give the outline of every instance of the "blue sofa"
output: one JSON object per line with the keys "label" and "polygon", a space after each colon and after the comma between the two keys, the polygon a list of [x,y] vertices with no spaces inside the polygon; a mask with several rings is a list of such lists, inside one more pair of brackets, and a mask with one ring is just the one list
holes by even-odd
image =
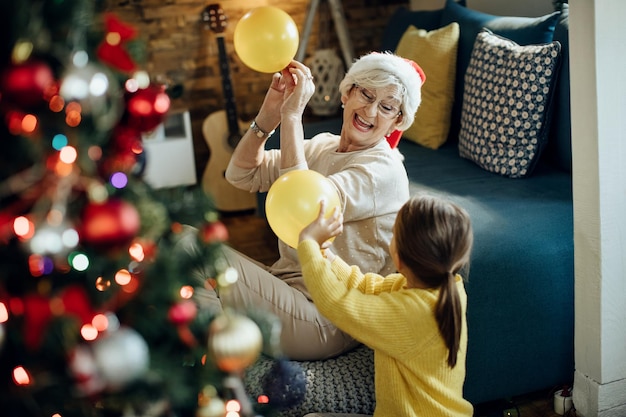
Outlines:
{"label": "blue sofa", "polygon": [[[392,17],[385,32],[381,49],[392,50],[409,24],[431,31],[453,20],[461,24],[457,64],[457,86],[449,139],[439,149],[430,149],[408,140],[400,140],[399,149],[404,156],[412,192],[427,191],[446,196],[466,208],[472,217],[475,233],[475,245],[467,282],[469,338],[465,397],[476,406],[572,383],[574,370],[573,347],[574,298],[573,219],[569,101],[568,23],[567,6],[554,16],[538,18],[500,18],[468,9],[450,1],[442,11],[415,12],[400,8]],[[472,43],[479,29],[491,25],[493,32],[513,38],[521,44],[525,43],[512,28],[524,27],[527,43],[536,42],[529,34],[530,30],[542,31],[537,36],[545,42],[557,40],[561,43],[561,61],[549,116],[551,123],[546,145],[532,174],[524,178],[512,178],[489,172],[471,161],[459,156],[458,142],[463,82]],[[363,347],[337,358],[326,361],[299,363],[306,372],[309,388],[305,400],[299,405],[284,409],[282,416],[297,416],[312,411],[371,413],[374,405],[372,375],[363,376],[363,368],[373,371],[371,351]],[[259,382],[267,373],[271,360],[264,358],[249,370],[246,383],[252,395],[262,392]],[[340,132],[340,120],[332,119],[305,125],[306,138],[320,131]],[[259,201],[259,212],[263,214],[263,197]],[[273,138],[272,146],[277,146],[279,138]]]}

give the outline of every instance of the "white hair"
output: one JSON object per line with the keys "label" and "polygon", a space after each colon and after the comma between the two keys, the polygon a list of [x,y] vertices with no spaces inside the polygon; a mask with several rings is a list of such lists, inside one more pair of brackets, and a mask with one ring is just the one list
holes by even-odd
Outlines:
{"label": "white hair", "polygon": [[394,85],[399,88],[401,96],[401,105],[400,109],[403,115],[401,123],[398,127],[399,130],[405,130],[412,125],[417,110],[421,102],[421,94],[422,78],[410,61],[389,52],[372,52],[356,60],[352,65],[339,86],[340,93],[347,96],[355,85],[374,89]]}

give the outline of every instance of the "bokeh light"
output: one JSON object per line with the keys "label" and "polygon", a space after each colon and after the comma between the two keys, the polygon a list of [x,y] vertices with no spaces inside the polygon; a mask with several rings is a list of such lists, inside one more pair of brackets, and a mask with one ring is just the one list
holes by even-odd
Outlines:
{"label": "bokeh light", "polygon": [[23,216],[19,216],[14,220],[13,225],[14,232],[19,238],[23,239],[27,239],[32,238],[35,232],[35,228],[34,223],[27,218]]}
{"label": "bokeh light", "polygon": [[186,285],[182,287],[181,286],[180,293],[181,298],[185,299],[189,299],[193,297],[194,291],[193,287],[190,285]]}
{"label": "bokeh light", "polygon": [[102,292],[107,290],[111,285],[111,281],[102,277],[103,276],[99,276],[96,280],[95,285],[96,289]]}
{"label": "bokeh light", "polygon": [[23,117],[21,124],[21,128],[24,133],[30,133],[34,132],[37,126],[38,122],[36,115],[28,114]]}
{"label": "bokeh light", "polygon": [[80,238],[78,233],[75,229],[71,228],[69,228],[63,232],[61,237],[63,242],[64,246],[68,248],[72,248],[78,245]]}
{"label": "bokeh light", "polygon": [[131,275],[129,271],[125,269],[120,269],[115,275],[115,281],[118,285],[123,286],[129,284],[131,280]]}
{"label": "bokeh light", "polygon": [[31,383],[31,379],[29,374],[24,367],[20,366],[17,367],[13,369],[13,378],[14,382],[18,385],[28,385]]}
{"label": "bokeh light", "polygon": [[72,146],[66,146],[61,149],[61,150],[59,154],[59,159],[63,162],[67,164],[71,164],[71,163],[75,162],[78,154],[76,149]]}
{"label": "bokeh light", "polygon": [[82,119],[81,113],[82,111],[82,106],[78,102],[74,101],[67,104],[66,111],[66,117],[65,121],[67,125],[71,127],[75,127],[79,125]]}
{"label": "bokeh light", "polygon": [[80,112],[74,110],[66,112],[66,116],[65,121],[68,126],[73,127],[77,127],[80,123],[82,119]]}
{"label": "bokeh light", "polygon": [[139,155],[142,153],[143,153],[143,144],[139,141],[135,141],[132,145],[131,150],[134,154]]}
{"label": "bokeh light", "polygon": [[84,324],[81,328],[80,332],[82,337],[87,341],[92,341],[96,339],[98,335],[98,330],[91,324]]}
{"label": "bokeh light", "polygon": [[136,81],[139,88],[147,88],[150,84],[150,76],[148,72],[146,71],[141,70],[134,73],[133,77]]}
{"label": "bokeh light", "polygon": [[59,230],[48,226],[44,226],[39,228],[33,237],[30,241],[30,248],[32,253],[37,254],[48,254],[46,253],[57,254],[63,249],[63,244]]}
{"label": "bokeh light", "polygon": [[102,155],[102,151],[101,147],[94,145],[95,146],[90,146],[88,150],[88,154],[89,158],[93,161],[97,161],[101,159]]}
{"label": "bokeh light", "polygon": [[53,137],[52,142],[52,147],[57,150],[60,150],[68,144],[68,138],[63,134],[57,134]]}
{"label": "bokeh light", "polygon": [[111,185],[117,189],[121,189],[125,187],[128,183],[128,178],[125,173],[121,172],[117,172],[113,174],[112,173],[110,180]]}
{"label": "bokeh light", "polygon": [[132,259],[137,260],[135,261],[139,262],[143,261],[145,255],[143,247],[139,242],[134,242],[136,243],[131,244],[129,248],[129,253]]}
{"label": "bokeh light", "polygon": [[129,78],[125,83],[124,87],[129,93],[133,93],[139,90],[139,84],[136,79],[132,78]]}
{"label": "bokeh light", "polygon": [[28,258],[28,262],[29,270],[30,274],[34,277],[38,277],[44,275],[44,263],[43,256],[36,254],[31,254]]}
{"label": "bokeh light", "polygon": [[4,322],[8,321],[8,311],[6,305],[2,302],[0,302],[0,323],[4,323]]}
{"label": "bokeh light", "polygon": [[67,258],[70,264],[75,270],[80,271],[85,271],[89,266],[89,258],[83,253],[78,252],[74,252]]}
{"label": "bokeh light", "polygon": [[52,96],[50,100],[49,101],[49,107],[52,112],[58,113],[62,111],[65,105],[65,101],[59,94]]}
{"label": "bokeh light", "polygon": [[89,91],[91,96],[98,97],[104,95],[108,91],[109,87],[109,80],[107,76],[101,72],[97,72],[92,78],[89,85]]}
{"label": "bokeh light", "polygon": [[169,110],[170,106],[170,99],[166,92],[160,93],[157,97],[154,104],[154,109],[159,113],[163,114],[167,112]]}
{"label": "bokeh light", "polygon": [[81,68],[86,66],[89,61],[89,57],[86,51],[82,50],[75,52],[72,57],[72,63],[77,67]]}
{"label": "bokeh light", "polygon": [[98,314],[94,316],[94,317],[91,324],[100,332],[107,330],[109,322],[109,321],[106,315],[102,314]]}
{"label": "bokeh light", "polygon": [[117,32],[108,32],[105,39],[107,43],[114,46],[119,44],[121,41],[121,35]]}
{"label": "bokeh light", "polygon": [[238,417],[240,416],[239,412],[241,411],[241,405],[239,401],[237,400],[232,399],[228,401],[227,402],[225,408],[227,412],[225,417]]}
{"label": "bokeh light", "polygon": [[236,269],[231,267],[228,267],[223,273],[218,276],[217,280],[219,285],[223,287],[229,286],[230,285],[234,283],[238,280],[238,273]]}

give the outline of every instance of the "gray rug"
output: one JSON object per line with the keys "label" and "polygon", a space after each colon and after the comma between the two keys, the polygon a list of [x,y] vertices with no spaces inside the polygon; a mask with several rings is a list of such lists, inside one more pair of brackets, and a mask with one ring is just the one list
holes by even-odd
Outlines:
{"label": "gray rug", "polygon": [[[361,346],[336,358],[320,361],[300,361],[291,363],[299,366],[304,372],[306,387],[303,400],[298,404],[280,410],[276,417],[301,417],[308,413],[315,412],[323,412],[373,414],[375,402],[374,389],[374,372],[373,351],[365,346]],[[276,362],[268,357],[262,356],[256,363],[246,370],[244,385],[251,398],[256,399],[260,394],[265,394],[264,389],[271,380],[265,381],[272,377],[268,376]],[[284,391],[289,391],[291,387],[287,386]]]}

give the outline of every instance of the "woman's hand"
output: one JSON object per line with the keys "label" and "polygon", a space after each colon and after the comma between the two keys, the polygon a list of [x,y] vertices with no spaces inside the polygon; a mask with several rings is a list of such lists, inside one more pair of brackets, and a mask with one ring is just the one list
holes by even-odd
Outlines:
{"label": "woman's hand", "polygon": [[312,239],[316,241],[322,249],[326,249],[330,247],[332,243],[330,239],[340,235],[343,229],[343,217],[338,207],[335,208],[331,216],[325,218],[326,203],[323,199],[320,203],[320,210],[316,219],[308,225],[300,232],[299,239],[300,242],[307,239]]}
{"label": "woman's hand", "polygon": [[300,119],[308,102],[315,91],[315,87],[310,69],[298,61],[292,60],[288,66],[279,72],[273,74],[272,80],[256,119],[258,124],[268,131],[277,127],[283,117],[295,117]]}
{"label": "woman's hand", "polygon": [[280,108],[281,114],[281,119],[287,117],[294,117],[301,118],[307,104],[315,91],[315,87],[310,69],[298,61],[292,60],[290,64],[281,72],[284,82],[283,103]]}

